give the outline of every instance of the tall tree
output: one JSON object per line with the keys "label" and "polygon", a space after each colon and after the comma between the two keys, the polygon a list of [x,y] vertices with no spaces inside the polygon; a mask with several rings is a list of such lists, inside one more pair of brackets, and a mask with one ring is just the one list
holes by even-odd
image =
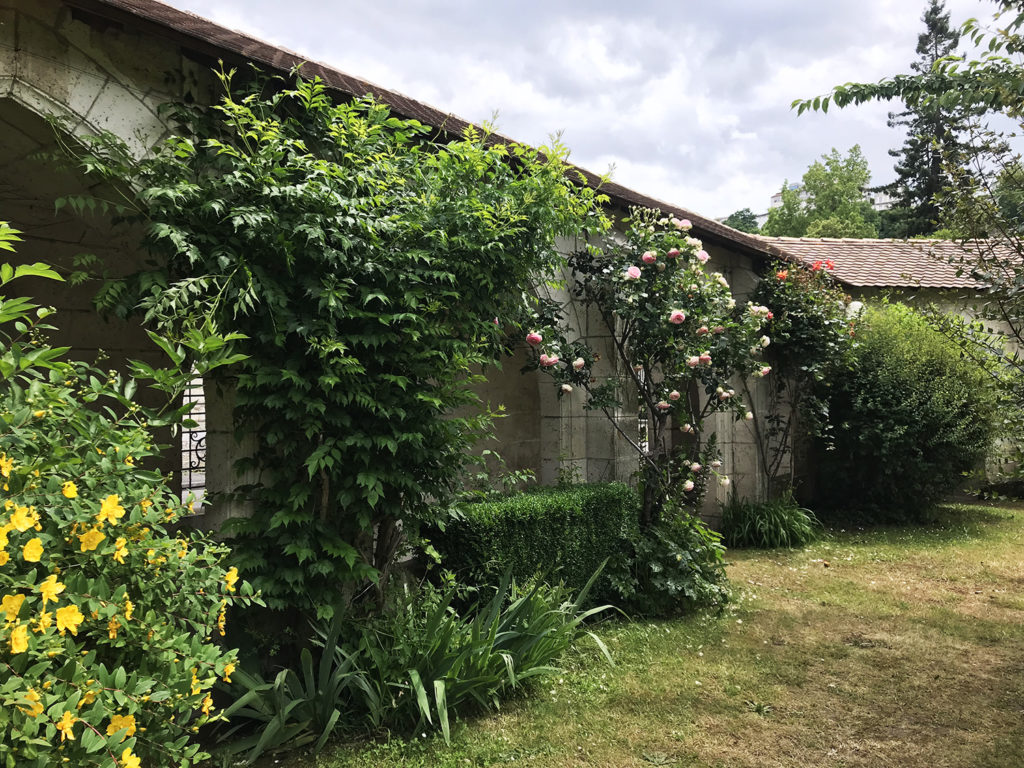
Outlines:
{"label": "tall tree", "polygon": [[863,195],[870,181],[870,170],[858,144],[854,145],[844,157],[836,148],[810,165],[802,180],[802,188],[792,188],[785,182],[782,189],[782,205],[771,209],[761,233],[769,236],[854,237],[877,237],[877,214]]}
{"label": "tall tree", "polygon": [[739,231],[754,234],[758,233],[760,228],[757,221],[757,215],[753,213],[749,207],[735,211],[722,221],[723,223]]}
{"label": "tall tree", "polygon": [[[950,175],[944,169],[944,163],[957,162],[962,164],[966,152],[962,139],[966,126],[964,111],[954,106],[945,106],[940,99],[912,104],[906,103],[903,112],[889,112],[888,126],[906,128],[907,136],[902,147],[890,150],[888,154],[897,159],[894,168],[897,178],[883,189],[897,197],[897,202],[884,217],[886,234],[899,237],[909,237],[935,232],[940,211],[935,197],[950,183]],[[926,30],[919,35],[916,50],[919,59],[910,64],[912,71],[922,76],[932,72],[938,62],[953,54],[959,44],[960,32],[950,27],[950,15],[945,9],[943,0],[931,0],[922,17]]]}

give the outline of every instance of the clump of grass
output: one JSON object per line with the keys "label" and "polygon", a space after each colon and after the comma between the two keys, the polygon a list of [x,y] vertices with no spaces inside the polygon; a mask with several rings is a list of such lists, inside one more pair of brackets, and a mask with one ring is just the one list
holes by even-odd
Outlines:
{"label": "clump of grass", "polygon": [[724,542],[729,547],[779,548],[797,548],[806,546],[817,538],[821,527],[813,512],[798,505],[789,492],[777,499],[766,502],[750,502],[733,498],[723,509],[722,525]]}

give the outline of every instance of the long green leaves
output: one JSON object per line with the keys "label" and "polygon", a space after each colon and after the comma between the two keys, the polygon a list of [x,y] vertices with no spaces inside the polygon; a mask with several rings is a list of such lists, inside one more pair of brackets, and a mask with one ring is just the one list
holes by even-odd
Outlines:
{"label": "long green leaves", "polygon": [[[389,616],[362,625],[348,625],[337,616],[326,631],[320,630],[322,643],[318,662],[308,649],[302,652],[300,671],[284,670],[270,684],[249,673],[235,672],[238,683],[232,691],[238,698],[224,714],[244,721],[224,737],[231,737],[247,725],[258,724],[257,731],[231,744],[230,750],[254,761],[260,754],[285,744],[310,745],[318,751],[334,732],[385,728],[403,730],[439,729],[446,742],[451,738],[452,721],[459,712],[497,708],[502,698],[528,684],[531,679],[557,672],[556,660],[582,633],[593,639],[608,662],[613,663],[607,648],[595,634],[583,631],[584,622],[608,610],[609,606],[581,609],[601,569],[573,599],[563,587],[537,583],[527,590],[516,586],[507,572],[492,596],[484,603],[473,605],[460,616],[451,606],[458,591],[453,587],[441,593],[428,589]],[[342,640],[343,628],[350,634]]]}

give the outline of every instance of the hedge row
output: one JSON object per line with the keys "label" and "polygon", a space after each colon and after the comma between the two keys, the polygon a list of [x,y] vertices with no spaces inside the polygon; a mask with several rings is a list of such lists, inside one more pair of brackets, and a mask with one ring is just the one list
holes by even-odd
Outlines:
{"label": "hedge row", "polygon": [[[444,564],[466,583],[481,585],[497,583],[496,578],[511,565],[514,578],[520,582],[540,573],[552,580],[562,580],[571,589],[581,588],[605,560],[631,552],[636,537],[639,500],[637,492],[622,483],[535,489],[496,501],[474,503],[466,506],[460,518],[451,522],[435,542]],[[609,588],[606,572],[591,594],[596,599],[608,598]]]}

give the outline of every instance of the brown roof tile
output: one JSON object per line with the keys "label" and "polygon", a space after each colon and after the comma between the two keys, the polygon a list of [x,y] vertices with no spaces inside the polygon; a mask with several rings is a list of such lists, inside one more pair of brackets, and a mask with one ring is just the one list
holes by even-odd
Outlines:
{"label": "brown roof tile", "polygon": [[[349,97],[372,95],[402,117],[416,119],[449,135],[457,135],[470,125],[466,120],[409,97],[347,74],[321,63],[307,61],[300,55],[237,31],[228,29],[197,15],[176,9],[156,0],[63,0],[66,4],[112,21],[162,37],[207,57],[222,58],[229,64],[247,60],[277,71],[287,71],[300,64],[307,77],[318,76],[331,88]],[[615,183],[605,183],[600,189],[614,201],[625,206],[635,205],[659,209],[667,215],[690,219],[694,226],[694,234],[709,243],[718,244],[758,257],[783,256],[770,242],[735,230],[721,223],[674,205],[668,204]],[[579,167],[588,184],[596,187],[600,182],[600,175]],[[496,134],[493,139],[511,144],[513,139]]]}
{"label": "brown roof tile", "polygon": [[859,287],[966,288],[976,289],[981,287],[981,283],[970,275],[969,269],[958,275],[958,265],[962,259],[972,259],[971,244],[965,246],[956,241],[944,240],[855,239],[767,237],[759,237],[765,242],[773,245],[795,259],[808,265],[818,261],[833,260],[835,267],[833,273],[837,279],[848,286]]}

